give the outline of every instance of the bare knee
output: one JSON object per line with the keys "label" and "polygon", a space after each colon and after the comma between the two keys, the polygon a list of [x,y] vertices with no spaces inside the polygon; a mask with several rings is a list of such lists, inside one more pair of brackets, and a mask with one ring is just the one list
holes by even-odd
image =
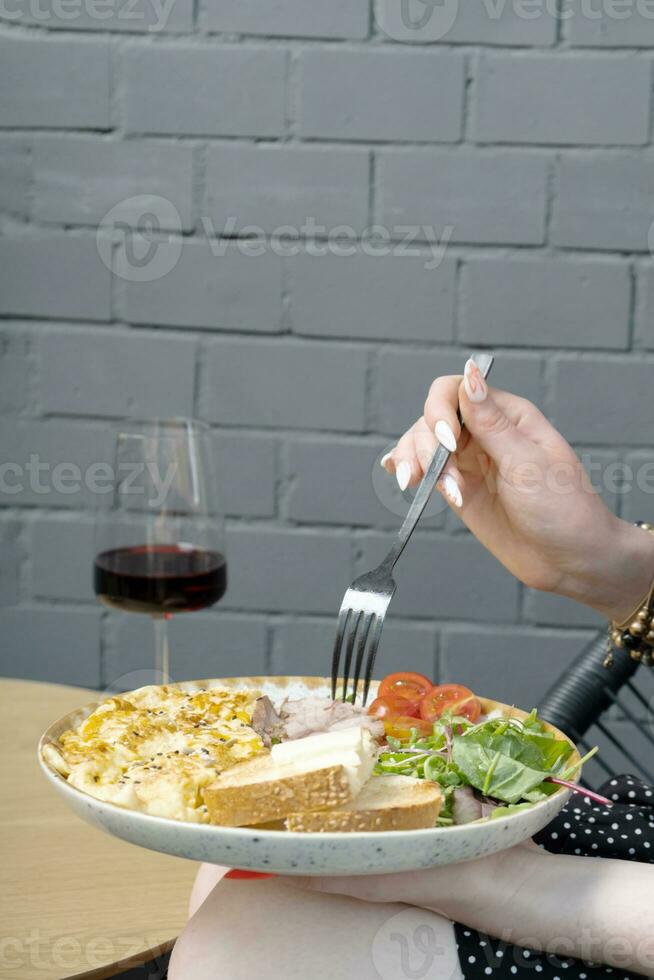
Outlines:
{"label": "bare knee", "polygon": [[211,892],[190,920],[175,946],[169,968],[169,980],[251,980],[252,976],[265,975],[274,980],[344,980],[377,980],[406,975],[406,964],[426,970],[423,974],[444,980],[461,978],[452,924],[431,912],[399,905],[368,903],[345,897],[302,891],[279,879],[251,882],[221,881]]}
{"label": "bare knee", "polygon": [[195,914],[211,892],[222,878],[228,870],[228,868],[216,865],[206,863],[201,865],[196,876],[189,901],[189,918]]}

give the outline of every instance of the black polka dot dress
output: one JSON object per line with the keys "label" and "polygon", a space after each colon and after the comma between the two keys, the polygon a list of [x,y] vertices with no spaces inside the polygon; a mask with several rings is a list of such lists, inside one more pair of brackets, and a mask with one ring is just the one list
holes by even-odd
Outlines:
{"label": "black polka dot dress", "polygon": [[[598,792],[614,802],[610,809],[595,803],[588,797],[576,794],[549,825],[535,838],[536,842],[551,852],[654,863],[654,787],[644,784],[634,776],[619,776],[605,783]],[[479,980],[488,976],[500,980],[528,977],[532,980],[595,980],[600,977],[616,980],[642,980],[642,975],[615,968],[540,953],[491,938],[457,924],[455,928],[461,968],[465,980]]]}

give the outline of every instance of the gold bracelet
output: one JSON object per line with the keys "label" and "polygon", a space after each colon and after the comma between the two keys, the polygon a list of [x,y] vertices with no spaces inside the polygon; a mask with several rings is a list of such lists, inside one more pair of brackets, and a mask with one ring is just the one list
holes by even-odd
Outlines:
{"label": "gold bracelet", "polygon": [[[610,667],[613,661],[613,647],[627,650],[631,658],[649,666],[653,666],[654,660],[654,579],[650,589],[645,597],[622,623],[610,623],[608,631],[607,654],[605,660],[605,666]],[[636,525],[649,532],[654,534],[654,525],[644,522],[636,522]]]}

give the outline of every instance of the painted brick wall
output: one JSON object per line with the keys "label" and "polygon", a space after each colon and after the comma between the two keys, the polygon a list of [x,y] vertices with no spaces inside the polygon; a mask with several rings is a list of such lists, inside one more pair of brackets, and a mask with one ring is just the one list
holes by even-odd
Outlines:
{"label": "painted brick wall", "polygon": [[[337,602],[351,576],[381,553],[407,505],[377,460],[419,413],[432,377],[461,369],[470,347],[493,347],[498,357],[494,382],[533,399],[576,445],[609,503],[627,518],[654,517],[654,323],[652,87],[653,4],[534,3],[451,0],[431,8],[415,0],[414,22],[402,22],[400,0],[139,0],[137,4],[17,0],[0,14],[0,460],[24,467],[34,453],[51,467],[66,461],[85,468],[95,460],[111,420],[123,415],[195,414],[214,426],[227,516],[231,588],[221,608],[173,623],[173,665],[176,675],[326,670]],[[526,592],[439,507],[434,506],[398,570],[399,591],[383,642],[382,667],[412,667],[529,704],[570,660],[598,623],[594,615],[561,599]],[[90,589],[93,496],[24,487],[1,493],[0,670],[10,674],[100,686],[150,665],[149,623],[100,610]],[[152,262],[135,262],[149,216],[154,216]]]}

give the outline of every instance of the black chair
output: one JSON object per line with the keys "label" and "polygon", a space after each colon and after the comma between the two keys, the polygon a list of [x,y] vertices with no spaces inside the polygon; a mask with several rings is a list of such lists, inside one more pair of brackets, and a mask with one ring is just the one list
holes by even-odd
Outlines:
{"label": "black chair", "polygon": [[118,980],[166,980],[167,976],[167,970],[170,957],[170,953],[166,953],[137,967],[133,967],[122,973],[112,975]]}
{"label": "black chair", "polygon": [[[649,726],[650,703],[643,691],[645,677],[651,686],[651,668],[642,667],[623,650],[614,650],[612,667],[604,666],[606,654],[606,633],[602,632],[583,649],[570,668],[562,674],[540,702],[538,710],[540,716],[566,733],[586,752],[592,744],[599,744],[600,750],[589,765],[589,772],[597,772],[597,766],[609,778],[619,772],[631,772],[654,784],[651,761],[654,738]],[[626,744],[615,721],[620,717],[626,721],[631,735],[637,736],[642,743],[640,747]]]}

